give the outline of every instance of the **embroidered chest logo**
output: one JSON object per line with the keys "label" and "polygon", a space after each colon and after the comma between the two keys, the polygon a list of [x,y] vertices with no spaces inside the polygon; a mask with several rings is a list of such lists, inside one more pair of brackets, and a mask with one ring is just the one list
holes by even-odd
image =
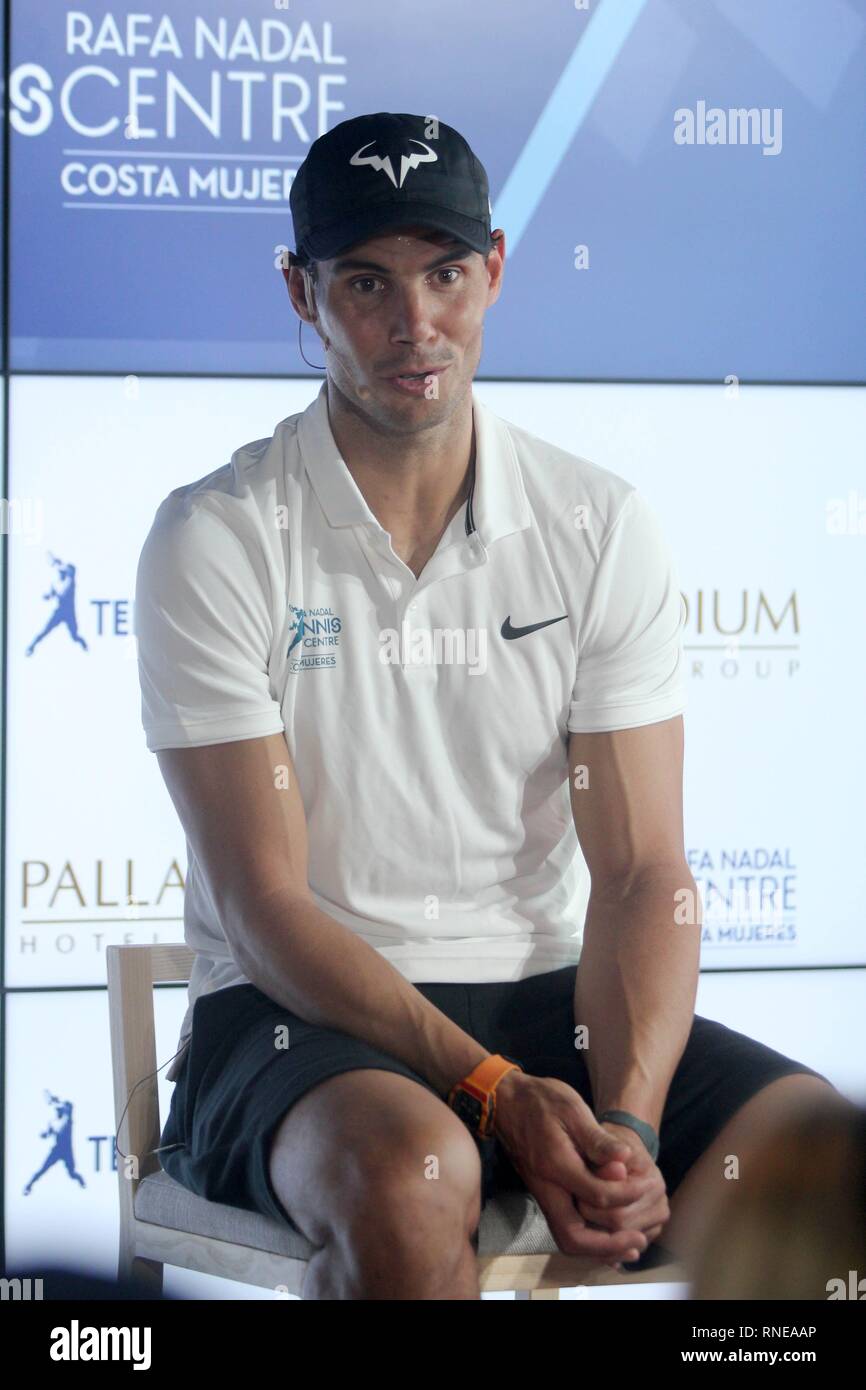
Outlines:
{"label": "embroidered chest logo", "polygon": [[293,619],[289,625],[289,630],[293,635],[287,649],[288,667],[290,673],[297,673],[304,670],[332,668],[336,666],[342,626],[342,619],[329,607],[304,608],[289,604]]}

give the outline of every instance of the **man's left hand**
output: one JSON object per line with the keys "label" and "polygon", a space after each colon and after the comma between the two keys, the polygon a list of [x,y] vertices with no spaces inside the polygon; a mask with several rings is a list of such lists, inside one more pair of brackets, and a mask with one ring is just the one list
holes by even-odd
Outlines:
{"label": "man's left hand", "polygon": [[582,1199],[577,1199],[576,1206],[580,1214],[588,1223],[607,1230],[636,1229],[643,1231],[650,1243],[657,1238],[670,1216],[670,1211],[664,1178],[640,1137],[631,1127],[604,1120],[601,1126],[630,1147],[631,1153],[628,1161],[612,1160],[594,1169],[596,1176],[621,1182],[627,1177],[646,1178],[645,1190],[639,1198],[628,1205],[616,1205],[613,1197],[610,1205],[603,1208],[591,1205]]}

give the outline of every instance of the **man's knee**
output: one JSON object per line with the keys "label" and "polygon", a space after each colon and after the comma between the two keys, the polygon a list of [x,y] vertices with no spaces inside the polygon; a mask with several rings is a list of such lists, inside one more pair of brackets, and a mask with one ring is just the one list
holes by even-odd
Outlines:
{"label": "man's knee", "polygon": [[360,1240],[366,1232],[390,1232],[390,1241],[399,1241],[403,1227],[409,1240],[423,1228],[425,1240],[451,1239],[453,1233],[471,1235],[480,1218],[481,1163],[476,1142],[467,1128],[440,1098],[402,1075],[377,1069],[358,1069],[332,1079],[303,1098],[276,1129],[268,1162],[276,1191],[294,1219],[320,1245],[337,1237]]}
{"label": "man's knee", "polygon": [[481,1197],[481,1163],[478,1148],[470,1132],[457,1117],[448,1112],[394,1126],[389,1124],[383,1134],[371,1134],[367,1140],[342,1156],[338,1166],[344,1203],[344,1221],[361,1229],[373,1209],[376,1213],[376,1223],[396,1232],[404,1225],[409,1236],[423,1226],[431,1236],[440,1227],[444,1236],[457,1230],[469,1235],[479,1223]]}

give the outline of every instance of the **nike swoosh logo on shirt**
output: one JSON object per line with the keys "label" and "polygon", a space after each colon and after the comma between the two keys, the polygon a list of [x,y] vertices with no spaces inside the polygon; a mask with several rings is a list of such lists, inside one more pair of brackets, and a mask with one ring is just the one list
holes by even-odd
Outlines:
{"label": "nike swoosh logo on shirt", "polygon": [[521,627],[513,627],[509,615],[502,624],[501,635],[507,640],[513,640],[557,622],[564,620],[569,615],[565,614],[558,618],[554,618],[530,625]]}

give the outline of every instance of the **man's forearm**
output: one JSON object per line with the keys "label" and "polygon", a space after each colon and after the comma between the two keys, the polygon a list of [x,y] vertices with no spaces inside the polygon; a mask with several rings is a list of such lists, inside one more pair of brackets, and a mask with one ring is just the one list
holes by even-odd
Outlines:
{"label": "man's forearm", "polygon": [[402,1060],[432,1083],[444,1098],[451,1086],[468,1074],[490,1053],[431,1003],[379,952],[358,935],[317,908],[311,899],[286,892],[244,906],[242,911],[224,910],[224,927],[241,971],[264,993],[306,1021],[354,1035]]}
{"label": "man's forearm", "polygon": [[[624,896],[590,894],[575,988],[575,1023],[587,1026],[587,1060],[596,1115],[607,1109],[625,1109],[650,1123],[658,1131],[668,1089],[691,1030],[697,988],[700,948],[700,901],[696,884],[685,866],[660,869],[647,875]],[[699,921],[681,925],[674,919],[683,889],[692,894]]]}

